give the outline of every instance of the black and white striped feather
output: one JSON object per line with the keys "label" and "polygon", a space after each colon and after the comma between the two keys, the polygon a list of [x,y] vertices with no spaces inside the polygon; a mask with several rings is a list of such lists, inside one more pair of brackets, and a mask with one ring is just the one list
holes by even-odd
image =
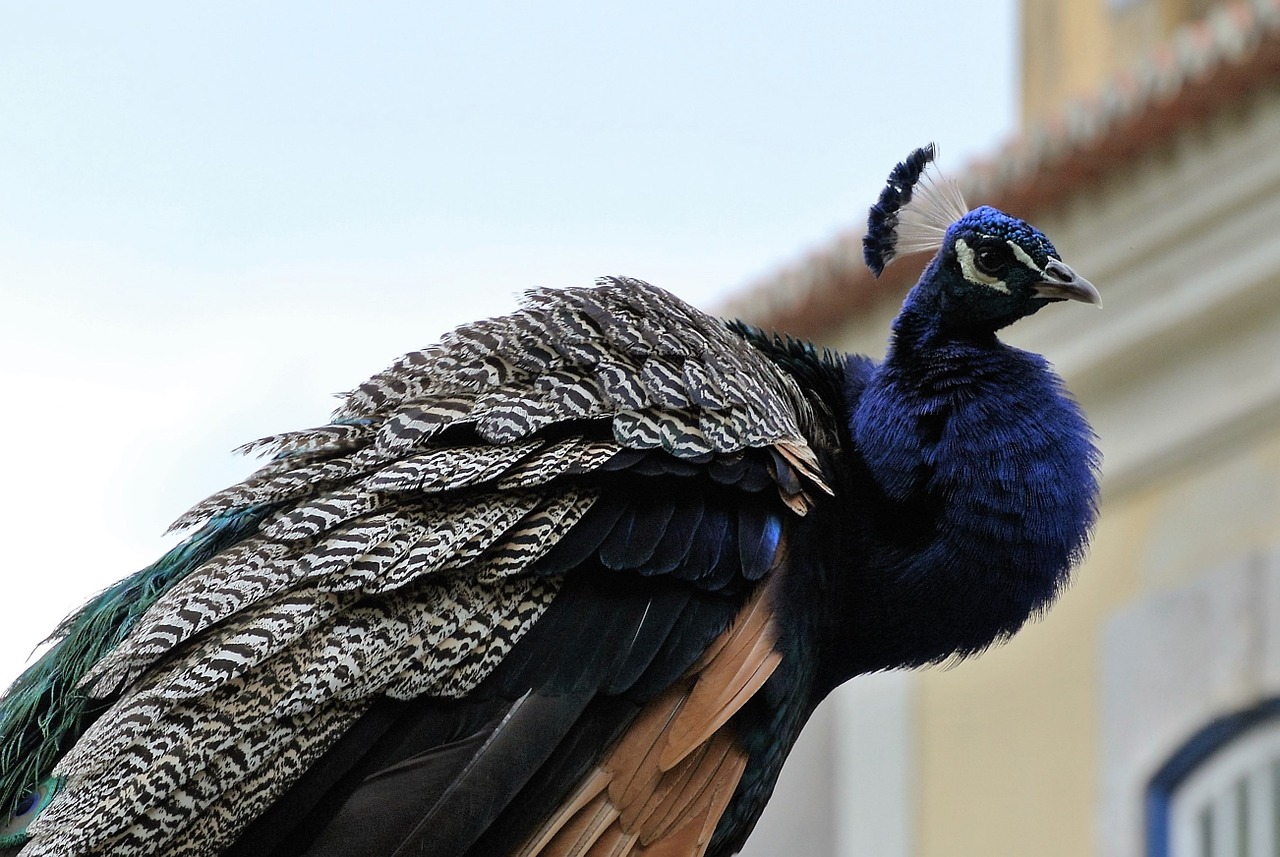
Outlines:
{"label": "black and white striped feather", "polygon": [[[254,476],[199,503],[174,525],[186,528],[232,508],[272,507],[257,532],[215,556],[167,591],[81,683],[91,695],[113,702],[56,766],[64,788],[32,826],[22,857],[209,855],[220,852],[269,804],[291,786],[377,699],[460,698],[478,686],[550,606],[577,551],[600,552],[601,562],[654,575],[684,565],[718,570],[716,557],[692,560],[694,525],[722,526],[716,506],[698,507],[687,532],[674,527],[647,546],[606,538],[601,516],[642,528],[642,514],[616,504],[587,521],[601,500],[598,480],[625,469],[662,474],[705,472],[709,481],[757,490],[761,472],[796,513],[806,511],[808,491],[827,490],[809,440],[818,429],[808,401],[795,382],[723,323],[640,281],[614,278],[591,289],[533,292],[513,315],[461,327],[430,348],[407,355],[349,395],[332,426],[274,436],[251,446],[275,454]],[[577,526],[595,533],[573,546]],[[748,453],[769,465],[744,466]]]}

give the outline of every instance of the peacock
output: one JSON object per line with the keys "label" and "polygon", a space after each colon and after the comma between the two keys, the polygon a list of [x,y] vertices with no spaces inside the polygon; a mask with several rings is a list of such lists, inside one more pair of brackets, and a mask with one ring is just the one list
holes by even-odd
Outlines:
{"label": "peacock", "polygon": [[877,276],[897,255],[935,251],[895,320],[884,360],[835,353],[737,321],[723,322],[638,279],[607,277],[593,287],[530,291],[516,312],[457,328],[432,346],[405,356],[346,396],[329,425],[267,437],[246,448],[270,456],[251,477],[202,501],[174,524],[193,532],[154,564],[101,593],[60,625],[49,648],[0,699],[0,854],[144,856],[681,857],[737,853],[766,804],[787,754],[820,700],[858,674],[968,658],[1009,637],[1054,602],[1083,556],[1096,515],[1100,457],[1085,417],[1044,358],[1001,343],[998,330],[1057,301],[1101,302],[1096,288],[1069,268],[1040,230],[987,205],[968,210],[956,185],[935,174],[932,144],[896,165],[869,217],[864,259]]}

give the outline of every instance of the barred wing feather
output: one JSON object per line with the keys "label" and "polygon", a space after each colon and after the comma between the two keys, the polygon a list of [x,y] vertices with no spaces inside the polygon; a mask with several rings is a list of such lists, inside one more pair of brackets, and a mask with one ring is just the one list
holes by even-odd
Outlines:
{"label": "barred wing feather", "polygon": [[[513,315],[458,328],[435,346],[408,355],[349,395],[332,425],[268,438],[251,447],[276,453],[256,474],[200,503],[174,525],[188,528],[237,509],[268,509],[256,530],[166,587],[79,683],[89,695],[109,703],[56,765],[63,789],[31,827],[23,856],[218,854],[383,700],[467,700],[479,687],[526,686],[542,673],[563,678],[573,651],[503,660],[540,620],[587,556],[605,567],[690,581],[729,604],[711,608],[681,594],[655,632],[650,594],[627,646],[647,647],[645,656],[576,666],[570,683],[588,707],[624,664],[637,700],[659,664],[682,683],[654,705],[677,704],[697,682],[695,618],[713,609],[727,623],[743,597],[730,583],[758,578],[775,562],[778,510],[804,513],[814,491],[828,490],[809,442],[818,423],[798,385],[723,323],[640,281],[614,278],[591,289],[533,292]],[[679,768],[698,782],[698,807],[722,809],[746,762],[714,732],[742,701],[731,693],[714,706],[718,720],[664,764],[667,771],[694,750],[711,760]],[[623,820],[600,828],[618,841],[677,829],[649,817],[657,809],[622,800],[616,768],[630,743],[600,762],[610,773],[598,790]],[[704,473],[706,497],[628,499],[608,476],[630,472],[668,479]],[[567,804],[522,852],[541,853],[584,816]],[[756,623],[749,659],[761,685],[771,670],[766,622]],[[715,492],[748,490],[757,505],[739,520]],[[691,835],[704,846],[715,819],[702,813]],[[615,633],[629,635],[634,616],[620,613]],[[762,473],[773,486],[772,501],[755,492]],[[708,779],[722,767],[734,775],[728,785]]]}

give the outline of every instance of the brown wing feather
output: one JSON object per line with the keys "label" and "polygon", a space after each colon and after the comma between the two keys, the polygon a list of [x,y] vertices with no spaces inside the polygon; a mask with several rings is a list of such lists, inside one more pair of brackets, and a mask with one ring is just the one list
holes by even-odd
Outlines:
{"label": "brown wing feather", "polygon": [[682,679],[646,705],[626,731],[548,821],[529,838],[516,857],[695,857],[702,855],[747,765],[747,756],[724,725],[771,675],[782,659],[772,646],[776,638],[769,583],[759,589],[730,627]]}

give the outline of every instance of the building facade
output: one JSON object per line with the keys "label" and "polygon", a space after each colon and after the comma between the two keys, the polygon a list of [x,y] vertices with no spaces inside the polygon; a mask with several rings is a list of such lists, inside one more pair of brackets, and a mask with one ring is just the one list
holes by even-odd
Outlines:
{"label": "building facade", "polygon": [[[1068,56],[1086,56],[1090,38],[1098,57],[1063,66],[1058,80],[1028,48],[1024,89],[1027,123],[1017,139],[959,176],[970,204],[990,203],[1032,221],[1050,235],[1066,261],[1101,289],[1106,311],[1056,306],[1010,328],[1007,339],[1050,358],[1089,414],[1105,457],[1101,517],[1088,560],[1057,607],[1002,648],[948,669],[876,676],[851,683],[826,704],[803,741],[748,855],[873,855],[877,857],[1273,857],[1280,852],[1280,180],[1280,1],[1252,0],[1216,4],[1152,0],[1025,1],[1024,37]],[[860,227],[740,296],[726,312],[845,350],[881,355],[888,324],[923,260],[904,259],[874,281],[861,264]]]}

